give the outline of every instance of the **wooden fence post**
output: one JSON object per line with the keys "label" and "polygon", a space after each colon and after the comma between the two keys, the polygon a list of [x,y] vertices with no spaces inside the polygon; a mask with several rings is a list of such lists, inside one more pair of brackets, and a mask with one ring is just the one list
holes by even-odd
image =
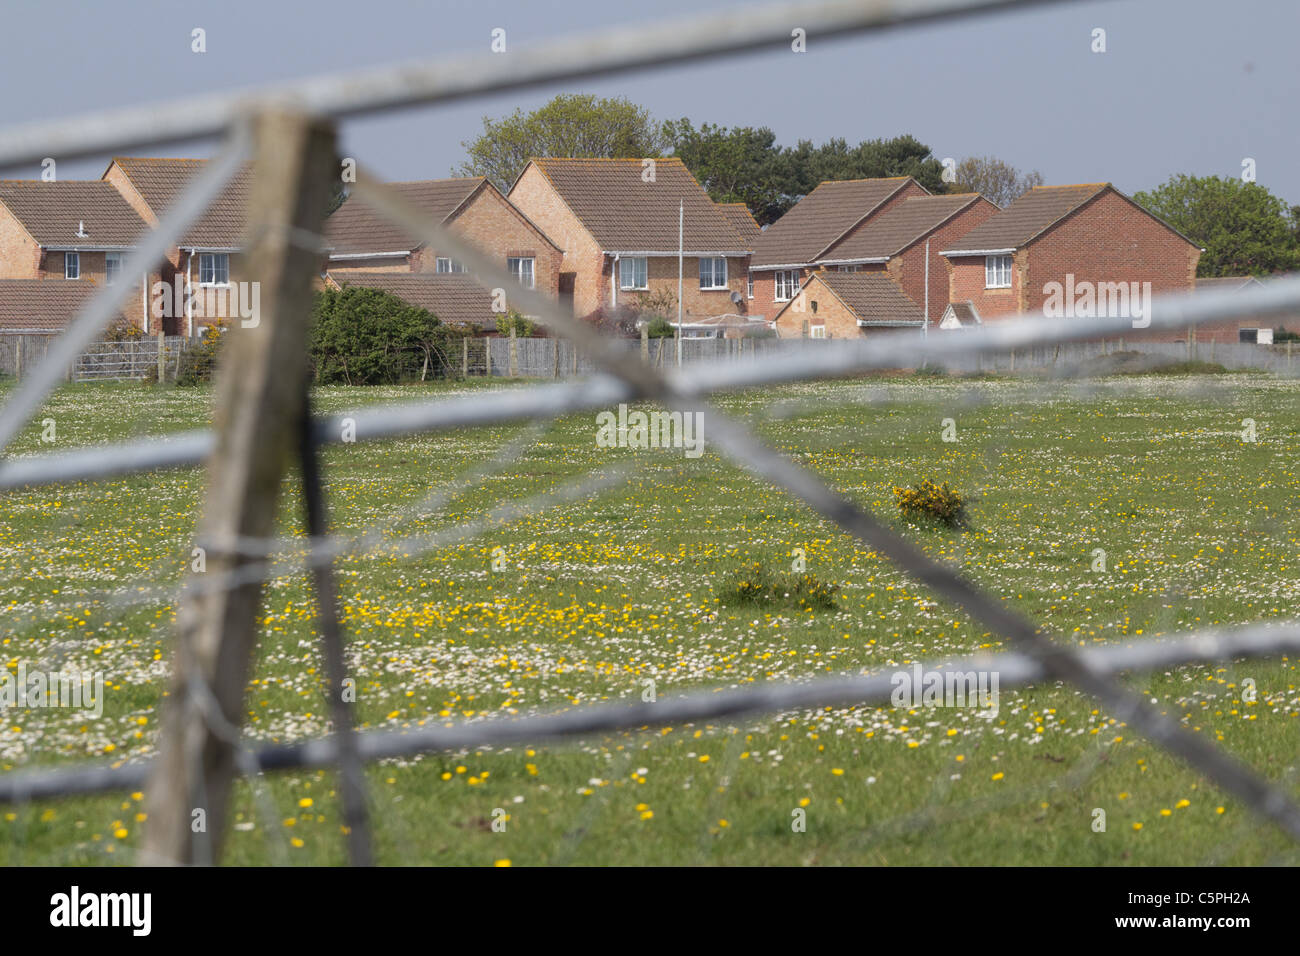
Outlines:
{"label": "wooden fence post", "polygon": [[509,377],[514,378],[518,377],[517,329],[517,326],[512,322],[510,332],[510,336],[508,356],[508,369]]}
{"label": "wooden fence post", "polygon": [[[23,376],[23,356],[25,348],[25,336],[21,334],[15,337],[15,378],[20,381]],[[1288,357],[1289,355],[1289,341],[1288,343]]]}
{"label": "wooden fence post", "polygon": [[462,337],[462,378],[468,378],[469,372],[469,336]]}
{"label": "wooden fence post", "polygon": [[552,344],[553,350],[553,378],[558,379],[560,375],[560,346],[561,340],[553,335],[549,340]]}
{"label": "wooden fence post", "polygon": [[642,323],[640,330],[640,347],[642,360],[644,364],[649,364],[649,348],[648,323]]}
{"label": "wooden fence post", "polygon": [[160,331],[156,337],[157,343],[157,354],[156,359],[158,386],[166,385],[166,356],[165,333]]}
{"label": "wooden fence post", "polygon": [[237,548],[238,540],[264,540],[274,533],[277,496],[297,440],[306,401],[306,343],[317,251],[293,244],[293,235],[320,232],[328,191],[337,176],[333,125],[299,115],[276,111],[256,117],[256,163],[248,204],[251,215],[247,260],[260,290],[261,313],[256,326],[232,328],[217,379],[216,446],[208,462],[207,491],[198,533],[205,566],[192,565],[193,574],[178,611],[178,639],[171,691],[165,702],[156,758],[147,787],[147,821],[140,862],[157,865],[214,862],[219,859],[235,767],[232,731],[237,734],[244,715],[244,690],[252,662],[262,587],[259,579],[231,582],[228,576],[258,562],[257,556]]}

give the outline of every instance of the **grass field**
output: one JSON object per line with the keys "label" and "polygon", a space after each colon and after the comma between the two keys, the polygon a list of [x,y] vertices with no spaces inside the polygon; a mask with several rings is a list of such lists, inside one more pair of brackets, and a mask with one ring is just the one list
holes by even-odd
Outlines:
{"label": "grass field", "polygon": [[[414,501],[482,461],[520,431],[516,426],[328,448],[327,473],[335,531],[387,526],[391,536],[433,532],[559,485],[590,468],[632,461],[635,477],[616,491],[541,513],[411,560],[386,551],[338,567],[362,725],[404,727],[639,698],[649,678],[661,698],[687,689],[890,669],[918,660],[939,663],[1000,643],[792,499],[716,456],[596,448],[594,414],[554,422],[512,463],[431,514],[407,514]],[[955,708],[850,708],[780,715],[730,725],[678,726],[572,744],[392,760],[369,770],[379,861],[391,864],[1214,864],[1300,863],[1300,854],[1281,834],[1069,688],[1049,685],[1003,692],[995,721]],[[1300,384],[1253,375],[1112,379],[1102,394],[1041,394],[1026,382],[881,379],[769,389],[720,400],[780,448],[1063,639],[1086,645],[1143,641],[1208,625],[1295,618],[1300,573]],[[179,581],[188,567],[203,475],[191,470],[0,496],[0,661],[104,671],[111,683],[102,720],[55,708],[0,713],[0,769],[94,758],[130,759],[150,755],[170,662],[172,605],[106,606],[107,593]],[[1294,657],[1136,676],[1129,684],[1299,797],[1300,679]],[[321,733],[326,725],[311,600],[304,576],[283,575],[268,588],[245,729],[253,739],[283,741]],[[334,773],[281,773],[237,789],[228,863],[344,863]],[[210,419],[211,391],[79,384],[62,388],[14,447],[28,453],[200,426]],[[0,864],[130,862],[143,828],[139,793],[0,807]],[[726,606],[718,598],[746,565],[786,572],[800,549],[813,576],[839,588],[836,609]],[[891,488],[925,479],[948,482],[969,497],[970,527],[962,533],[902,520]],[[491,384],[318,391],[322,412],[443,392],[517,386]],[[300,532],[297,484],[286,484],[284,533]],[[56,422],[55,445],[40,443],[44,418]],[[1093,832],[1094,808],[1106,810],[1106,832]],[[958,441],[941,440],[945,418],[954,419]],[[1243,419],[1254,420],[1257,441],[1243,441]],[[794,810],[805,810],[806,831],[791,830]],[[1257,700],[1243,701],[1243,679],[1255,681]],[[491,829],[495,810],[508,815],[505,833]],[[1096,548],[1106,551],[1106,571],[1092,570]]]}

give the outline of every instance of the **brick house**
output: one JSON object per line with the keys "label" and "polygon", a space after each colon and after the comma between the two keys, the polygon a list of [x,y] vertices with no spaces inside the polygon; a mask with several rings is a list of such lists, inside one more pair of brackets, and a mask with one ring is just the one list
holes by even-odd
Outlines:
{"label": "brick house", "polygon": [[842,271],[822,269],[811,274],[803,285],[775,316],[774,324],[780,338],[860,338],[875,333],[905,329],[920,329],[924,326],[925,312],[886,271]]}
{"label": "brick house", "polygon": [[679,206],[683,211],[682,243],[683,313],[698,318],[747,312],[744,298],[750,243],[737,234],[728,217],[708,196],[679,158],[609,159],[532,158],[511,188],[508,198],[563,249],[559,289],[561,300],[571,300],[575,314],[582,316],[651,298],[676,304],[678,286]]}
{"label": "brick house", "polygon": [[772,316],[789,302],[804,280],[821,264],[832,247],[850,238],[872,218],[904,199],[931,195],[911,177],[824,181],[755,239],[750,266],[749,306],[751,312]]}
{"label": "brick house", "polygon": [[[559,247],[483,176],[388,184],[412,207],[455,232],[492,257],[525,284],[556,298],[562,253]],[[331,247],[328,270],[340,276],[346,271],[452,273],[463,272],[463,266],[448,253],[433,248],[386,220],[357,198],[346,200],[325,223],[325,238]]]}
{"label": "brick house", "polygon": [[[162,314],[150,316],[145,331],[156,332],[159,321],[167,334],[194,335],[212,321],[243,318],[249,309],[246,274],[241,254],[252,167],[245,165],[231,180],[208,209],[186,229],[166,255],[155,276],[168,289],[164,299],[150,293],[150,312]],[[200,159],[114,157],[101,179],[114,187],[150,228],[156,228],[161,218],[209,161]]]}
{"label": "brick house", "polygon": [[[1012,314],[1087,315],[1100,304],[1102,314],[1133,314],[1136,323],[1148,289],[1151,295],[1192,292],[1201,249],[1197,245],[1107,183],[1034,188],[939,253],[947,260],[949,272],[948,302],[971,307],[983,322]],[[1153,340],[1181,339],[1182,333],[1164,333],[1153,336]]]}
{"label": "brick house", "polygon": [[[146,224],[112,186],[100,181],[54,181],[0,180],[0,280],[48,280],[100,286],[130,281],[141,293],[130,296],[124,309],[132,321],[141,322],[146,307],[143,295],[145,276],[126,277],[121,270],[126,256],[146,230]],[[84,298],[90,293],[48,294],[52,307]],[[26,286],[11,287],[17,302],[32,303],[38,291]]]}
{"label": "brick house", "polygon": [[939,322],[948,303],[948,273],[946,263],[938,252],[999,213],[997,206],[975,193],[953,195],[914,196],[894,202],[822,253],[821,265],[843,271],[886,272],[918,306],[927,307],[930,324]]}

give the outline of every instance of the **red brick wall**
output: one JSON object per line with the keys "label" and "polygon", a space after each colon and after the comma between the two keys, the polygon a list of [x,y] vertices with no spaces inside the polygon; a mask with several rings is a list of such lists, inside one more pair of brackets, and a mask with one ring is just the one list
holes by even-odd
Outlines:
{"label": "red brick wall", "polygon": [[[727,257],[727,288],[723,290],[700,290],[698,257],[685,256],[682,262],[683,311],[685,316],[699,318],[724,314],[748,314],[750,302],[745,297],[745,286],[748,264],[748,257]],[[675,256],[647,257],[647,283],[650,290],[641,292],[619,289],[617,293],[617,303],[621,305],[633,303],[643,296],[670,297],[675,304],[678,290],[678,262]],[[606,258],[602,274],[602,284],[605,294],[600,299],[600,305],[605,306],[612,304],[611,278],[614,266],[612,258]],[[732,292],[740,293],[742,301],[735,305],[730,298]]]}
{"label": "red brick wall", "polygon": [[[1015,313],[1042,314],[1048,294],[1044,287],[1051,282],[1065,284],[1067,274],[1073,274],[1075,283],[1151,282],[1151,295],[1192,291],[1200,251],[1112,190],[1105,192],[1072,214],[1028,246],[1015,252],[1011,290],[985,290],[983,257],[952,259],[949,296],[951,302],[974,301],[982,319]],[[1172,341],[1184,338],[1181,332],[1152,334],[1151,341]]]}
{"label": "red brick wall", "polygon": [[25,279],[39,278],[40,250],[35,241],[4,206],[0,205],[0,278]]}
{"label": "red brick wall", "polygon": [[925,254],[927,237],[930,244],[929,282],[929,316],[931,324],[938,324],[949,301],[949,282],[947,261],[939,254],[998,212],[997,207],[982,198],[927,236],[922,238],[889,261],[889,271],[907,294],[920,306],[925,306]]}
{"label": "red brick wall", "polygon": [[[480,191],[466,208],[459,213],[450,225],[452,229],[505,266],[508,257],[530,257],[534,259],[534,277],[536,290],[554,298],[558,293],[558,278],[563,255],[529,219],[491,187]],[[436,254],[427,249],[421,251],[423,257],[420,271],[434,271]]]}

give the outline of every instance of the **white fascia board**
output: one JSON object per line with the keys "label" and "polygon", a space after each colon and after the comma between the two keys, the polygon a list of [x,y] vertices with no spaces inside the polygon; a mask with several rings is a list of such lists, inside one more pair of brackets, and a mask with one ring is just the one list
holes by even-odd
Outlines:
{"label": "white fascia board", "polygon": [[923,320],[868,320],[858,319],[856,324],[860,327],[920,327],[925,324]]}
{"label": "white fascia board", "polygon": [[1001,255],[1013,254],[1016,250],[1016,247],[999,249],[942,251],[938,254],[945,257],[953,257]]}
{"label": "white fascia board", "polygon": [[887,263],[891,257],[871,257],[836,260],[818,260],[817,266],[834,265],[861,264],[874,264]]}
{"label": "white fascia board", "polygon": [[346,260],[376,258],[401,257],[411,254],[409,249],[404,251],[397,251],[366,253],[338,254],[330,253],[329,260]]}
{"label": "white fascia board", "polygon": [[[617,258],[632,257],[670,257],[675,258],[679,255],[678,251],[674,250],[670,252],[658,251],[605,251],[604,255]],[[722,251],[699,251],[685,250],[680,253],[683,257],[723,257],[728,258],[749,256],[750,252]]]}
{"label": "white fascia board", "polygon": [[181,251],[186,251],[191,254],[198,253],[214,253],[237,254],[243,251],[241,247],[223,247],[189,246],[180,246]]}
{"label": "white fascia board", "polygon": [[750,266],[750,271],[781,271],[793,269],[812,268],[814,263],[793,263],[790,264]]}
{"label": "white fascia board", "polygon": [[136,246],[100,245],[53,245],[39,247],[46,251],[53,252],[101,252],[128,251],[133,250]]}

